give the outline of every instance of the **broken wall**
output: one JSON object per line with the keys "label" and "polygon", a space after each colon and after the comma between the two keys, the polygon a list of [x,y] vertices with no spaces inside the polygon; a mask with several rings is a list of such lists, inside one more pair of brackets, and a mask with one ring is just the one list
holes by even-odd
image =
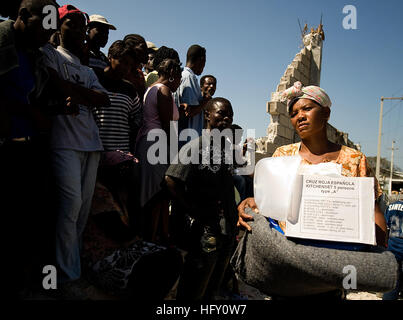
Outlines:
{"label": "broken wall", "polygon": [[[262,158],[271,156],[277,147],[293,143],[298,142],[299,138],[291,124],[287,109],[286,103],[280,101],[279,97],[279,93],[292,86],[296,81],[300,81],[304,86],[313,85],[320,86],[320,81],[322,58],[322,50],[324,35],[321,24],[316,31],[311,28],[311,32],[303,36],[303,42],[304,46],[287,67],[276,88],[276,91],[271,94],[271,100],[266,103],[266,110],[270,115],[270,123],[267,129],[267,136],[260,138],[256,140],[256,161]],[[327,132],[329,140],[335,143],[346,145],[353,148],[360,149],[360,146],[355,144],[348,139],[348,133],[342,132],[338,130],[328,123]]]}

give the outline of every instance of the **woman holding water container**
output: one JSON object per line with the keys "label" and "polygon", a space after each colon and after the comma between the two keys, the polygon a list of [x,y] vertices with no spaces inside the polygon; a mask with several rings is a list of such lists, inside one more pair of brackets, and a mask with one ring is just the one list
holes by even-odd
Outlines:
{"label": "woman holding water container", "polygon": [[[341,174],[346,177],[368,177],[373,176],[372,171],[368,165],[365,155],[357,150],[331,142],[327,136],[327,125],[330,115],[331,100],[323,89],[317,86],[309,86],[304,88],[299,80],[291,87],[281,93],[280,98],[281,101],[288,101],[288,111],[293,127],[301,139],[301,142],[280,147],[274,152],[273,157],[300,155],[301,159],[301,165],[313,165],[321,163],[335,163],[341,165]],[[384,216],[376,200],[375,209],[376,239],[378,245],[385,247],[386,243],[386,224]],[[249,232],[252,228],[245,222],[252,219],[251,215],[245,213],[245,209],[249,208],[258,213],[258,209],[254,198],[246,198],[238,207],[239,215],[238,226],[245,227]],[[381,196],[382,192],[376,178],[375,180],[375,199],[377,200]],[[285,222],[278,221],[279,231],[281,232],[285,230]],[[270,223],[276,224],[277,220]]]}

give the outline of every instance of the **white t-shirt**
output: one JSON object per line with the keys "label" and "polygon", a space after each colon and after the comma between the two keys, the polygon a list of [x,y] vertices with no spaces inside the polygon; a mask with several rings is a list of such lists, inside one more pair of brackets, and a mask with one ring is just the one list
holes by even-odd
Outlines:
{"label": "white t-shirt", "polygon": [[[52,128],[51,145],[51,149],[69,149],[79,151],[102,151],[103,147],[100,138],[98,128],[94,119],[92,112],[88,106],[79,105],[80,112],[78,116],[66,115],[58,115],[54,117]],[[60,77],[65,80],[75,83],[89,89],[93,89],[105,92],[106,91],[99,82],[97,77],[92,69],[84,65],[82,65],[78,57],[74,55],[66,49],[59,46],[56,51],[51,45],[45,45],[41,49],[45,57],[45,63],[51,68],[57,71]]]}

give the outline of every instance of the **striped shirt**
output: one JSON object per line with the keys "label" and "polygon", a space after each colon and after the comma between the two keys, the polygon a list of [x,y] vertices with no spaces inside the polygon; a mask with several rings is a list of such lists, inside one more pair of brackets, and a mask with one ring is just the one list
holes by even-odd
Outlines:
{"label": "striped shirt", "polygon": [[128,93],[127,84],[122,82],[122,90],[112,90],[115,91],[121,91],[119,92],[112,92],[108,89],[108,93],[111,105],[103,108],[97,108],[94,113],[95,118],[98,126],[101,140],[105,151],[112,151],[119,150],[127,152],[130,152],[131,141],[136,138],[133,135],[141,125],[142,119],[142,106],[138,97],[134,90]]}

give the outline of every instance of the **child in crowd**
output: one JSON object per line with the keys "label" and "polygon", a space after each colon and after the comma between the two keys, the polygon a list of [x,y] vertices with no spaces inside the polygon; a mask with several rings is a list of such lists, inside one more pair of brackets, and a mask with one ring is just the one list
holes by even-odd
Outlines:
{"label": "child in crowd", "polygon": [[[232,132],[228,129],[232,123],[233,113],[231,103],[225,98],[213,98],[207,103],[206,108],[207,129],[216,129],[220,132],[226,129],[227,139],[218,139],[222,143],[217,147],[214,141],[217,141],[211,133],[204,132],[202,136],[191,141],[182,148],[174,162],[166,172],[166,182],[169,190],[180,205],[183,216],[177,219],[184,219],[184,235],[188,253],[185,259],[184,271],[181,277],[178,289],[177,299],[195,301],[216,299],[231,255],[235,237],[237,216],[232,171],[232,166],[226,161],[226,155],[231,154],[231,150],[225,150],[224,146],[231,147],[222,140],[232,139]],[[195,159],[195,151],[199,162],[186,164],[180,160],[190,158]]]}
{"label": "child in crowd", "polygon": [[70,107],[77,103],[78,107],[74,115],[58,115],[54,117],[51,138],[51,157],[53,173],[56,184],[57,217],[56,234],[56,262],[58,269],[58,289],[79,299],[80,291],[75,292],[75,285],[81,276],[80,253],[81,239],[86,223],[91,204],[95,183],[100,153],[103,149],[97,126],[90,108],[109,105],[109,99],[104,89],[100,84],[93,70],[81,64],[80,59],[83,51],[86,32],[86,15],[78,9],[71,5],[65,5],[59,8],[61,45],[56,49],[49,45],[42,48],[50,74],[57,80],[59,76],[62,81],[55,81],[55,87],[61,95],[69,93],[67,100]]}

